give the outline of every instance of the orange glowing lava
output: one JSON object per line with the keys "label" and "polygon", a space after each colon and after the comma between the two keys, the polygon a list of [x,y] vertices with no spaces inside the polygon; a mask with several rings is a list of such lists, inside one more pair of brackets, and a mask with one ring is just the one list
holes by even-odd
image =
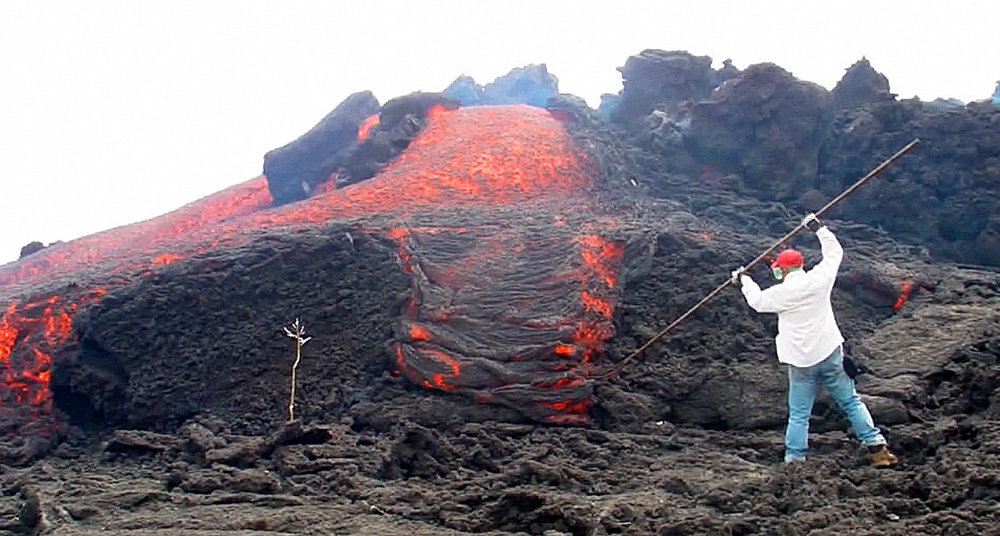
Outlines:
{"label": "orange glowing lava", "polygon": [[579,237],[582,248],[581,253],[585,265],[594,271],[609,288],[615,286],[617,275],[617,265],[621,261],[624,251],[622,244],[606,240],[596,235],[589,234]]}
{"label": "orange glowing lava", "polygon": [[173,263],[184,258],[183,256],[177,254],[167,253],[162,253],[164,254],[157,255],[152,258],[151,263],[154,265],[164,265]]}
{"label": "orange glowing lava", "polygon": [[[336,190],[334,174],[303,201],[273,208],[265,177],[253,179],[153,219],[47,248],[15,263],[0,267],[0,290],[65,274],[81,275],[94,286],[145,274],[218,248],[239,246],[266,229],[362,220],[365,231],[379,233],[396,242],[400,266],[410,279],[412,292],[401,311],[400,340],[394,347],[396,371],[418,386],[469,393],[482,400],[501,401],[509,383],[545,390],[549,393],[537,406],[546,420],[577,423],[589,408],[589,391],[585,390],[588,367],[613,332],[611,320],[619,291],[617,287],[624,247],[602,236],[615,222],[590,212],[593,169],[559,119],[542,109],[519,105],[429,109],[427,126],[402,154],[371,179]],[[72,335],[72,317],[78,306],[99,299],[102,291],[92,290],[77,302],[54,296],[24,305],[11,300],[0,318],[0,361],[4,362],[3,387],[18,399],[46,405],[53,350]],[[449,296],[471,296],[496,309],[496,317],[477,317],[477,304],[462,306],[434,301]],[[497,356],[495,347],[506,342],[503,330],[530,341]],[[542,294],[553,297],[552,312],[532,313]],[[357,130],[363,140],[378,123],[378,115],[367,118]],[[7,366],[15,353],[24,366]],[[445,257],[428,256],[428,251],[444,251]],[[371,225],[374,214],[382,224]],[[518,366],[501,371],[508,362]]]}
{"label": "orange glowing lava", "polygon": [[17,301],[8,304],[6,310],[0,316],[0,361],[6,361],[10,357],[12,349],[16,341],[19,331],[19,329],[13,325],[13,320],[15,312],[17,308]]}
{"label": "orange glowing lava", "polygon": [[575,352],[575,347],[570,345],[562,344],[556,344],[553,351],[557,354],[563,356],[572,356]]}
{"label": "orange glowing lava", "polygon": [[380,116],[377,114],[373,114],[362,121],[358,128],[357,135],[357,140],[362,140],[368,137],[370,129],[380,124]]}
{"label": "orange glowing lava", "polygon": [[551,408],[560,411],[572,414],[583,414],[587,412],[589,407],[589,401],[563,401],[551,403],[544,402],[540,404]]}
{"label": "orange glowing lava", "polygon": [[425,328],[416,324],[411,324],[410,329],[410,336],[412,340],[421,341],[426,341],[430,339],[430,335],[429,331]]}
{"label": "orange glowing lava", "polygon": [[[51,377],[52,351],[67,341],[72,336],[72,317],[80,306],[98,300],[105,292],[103,288],[99,288],[72,300],[56,295],[22,304],[16,301],[11,301],[0,315],[0,400],[29,404],[48,412],[51,399],[49,386]],[[15,364],[14,349],[24,347],[23,351],[19,352]]]}
{"label": "orange glowing lava", "polygon": [[427,117],[432,118],[436,118],[441,116],[447,113],[448,109],[444,106],[440,104],[436,104],[430,108],[427,112]]}
{"label": "orange glowing lava", "polygon": [[375,177],[304,201],[257,214],[253,218],[255,227],[322,222],[375,213],[406,215],[422,210],[436,210],[447,207],[507,205],[557,197],[578,197],[591,187],[590,170],[564,128],[544,111],[526,106],[484,106],[451,110],[441,107],[428,114],[432,119],[423,132],[407,149]]}
{"label": "orange glowing lava", "polygon": [[904,281],[900,286],[900,292],[896,300],[892,306],[892,310],[899,310],[905,303],[913,291],[915,286],[909,281]]}
{"label": "orange glowing lava", "polygon": [[39,281],[61,274],[96,271],[138,272],[159,265],[170,263],[214,244],[226,236],[206,231],[214,224],[254,213],[270,205],[272,201],[265,177],[259,177],[196,201],[167,214],[145,221],[109,230],[68,242],[57,244],[35,253],[18,262],[0,266],[0,286]]}

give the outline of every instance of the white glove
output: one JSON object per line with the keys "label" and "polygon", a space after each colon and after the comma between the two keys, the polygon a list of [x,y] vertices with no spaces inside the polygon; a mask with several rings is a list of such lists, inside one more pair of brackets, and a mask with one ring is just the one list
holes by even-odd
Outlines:
{"label": "white glove", "polygon": [[819,230],[822,225],[814,213],[810,213],[802,220],[802,225],[810,230],[810,231],[815,232]]}
{"label": "white glove", "polygon": [[745,270],[745,267],[740,267],[740,268],[731,272],[731,283],[735,286],[739,287],[741,283],[740,278],[743,274]]}

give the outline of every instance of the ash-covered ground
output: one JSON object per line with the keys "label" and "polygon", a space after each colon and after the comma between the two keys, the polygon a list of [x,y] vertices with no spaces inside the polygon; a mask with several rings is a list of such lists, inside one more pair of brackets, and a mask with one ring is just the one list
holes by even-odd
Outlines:
{"label": "ash-covered ground", "polygon": [[[86,296],[95,280],[109,284],[71,316],[73,335],[51,355],[51,415],[31,416],[32,406],[5,404],[0,533],[23,534],[783,534],[990,534],[1000,523],[1000,394],[1000,284],[995,245],[1000,111],[991,106],[897,101],[867,61],[854,66],[832,93],[769,65],[711,70],[711,61],[684,53],[644,51],[621,68],[626,88],[597,112],[554,92],[546,102],[593,164],[592,211],[569,212],[554,225],[550,206],[521,202],[490,214],[491,231],[503,215],[508,228],[560,232],[600,220],[602,237],[623,249],[614,292],[607,293],[614,333],[580,370],[600,370],[621,360],[799,221],[914,137],[922,138],[917,148],[825,218],[847,251],[832,300],[850,354],[866,368],[857,384],[901,462],[892,470],[871,469],[836,408],[823,396],[814,408],[809,462],[784,466],[785,372],[774,356],[775,319],[752,313],[734,288],[723,292],[611,380],[585,382],[590,404],[571,427],[552,423],[520,397],[483,399],[483,388],[425,388],[401,371],[394,348],[414,338],[407,327],[416,280],[432,302],[447,285],[427,286],[411,271],[435,251],[430,241],[400,244],[379,215],[270,228],[126,277],[85,270],[1,288],[3,298],[27,300],[43,293]],[[265,164],[273,196],[293,212],[300,183],[316,189],[331,176],[343,186],[365,182],[419,139],[432,103],[488,104],[503,80],[481,88],[458,80],[443,97],[424,95],[387,104],[369,141],[355,142],[353,132],[378,105],[357,96],[355,113],[328,116],[322,124],[337,143],[313,143],[324,129],[272,154]],[[286,425],[291,348],[280,328],[299,316],[312,336],[297,372],[296,423]],[[412,229],[458,228],[483,215],[475,206],[410,215]],[[808,232],[792,240],[812,265],[820,253]],[[535,69],[532,80],[544,90],[551,78]],[[595,313],[559,308],[560,315]]]}

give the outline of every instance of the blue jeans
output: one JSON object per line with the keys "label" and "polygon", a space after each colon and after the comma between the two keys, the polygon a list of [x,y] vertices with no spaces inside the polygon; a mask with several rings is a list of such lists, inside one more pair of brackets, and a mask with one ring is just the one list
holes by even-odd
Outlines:
{"label": "blue jeans", "polygon": [[838,347],[832,354],[818,364],[803,368],[789,366],[788,372],[789,382],[788,402],[789,412],[785,438],[786,449],[785,462],[804,459],[808,448],[808,427],[816,392],[817,381],[821,381],[849,420],[858,440],[867,446],[885,445],[886,441],[874,424],[868,409],[856,392],[854,381],[844,372],[842,348]]}

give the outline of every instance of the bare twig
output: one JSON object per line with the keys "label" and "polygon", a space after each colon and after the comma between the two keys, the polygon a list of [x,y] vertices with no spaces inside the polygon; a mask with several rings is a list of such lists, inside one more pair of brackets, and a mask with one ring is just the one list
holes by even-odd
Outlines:
{"label": "bare twig", "polygon": [[288,423],[294,421],[295,394],[296,388],[296,371],[301,359],[301,347],[311,340],[311,337],[305,337],[305,327],[297,317],[292,324],[283,328],[285,335],[296,340],[296,354],[295,359],[291,367],[290,392],[290,397],[288,409],[289,415]]}

